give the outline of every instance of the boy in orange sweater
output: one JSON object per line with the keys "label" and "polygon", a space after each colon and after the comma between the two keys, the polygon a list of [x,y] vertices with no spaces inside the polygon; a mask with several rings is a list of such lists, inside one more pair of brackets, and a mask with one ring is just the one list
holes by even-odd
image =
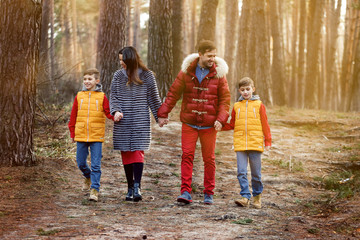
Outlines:
{"label": "boy in orange sweater", "polygon": [[[239,81],[239,92],[241,95],[237,103],[235,103],[232,111],[230,123],[226,123],[222,130],[229,130],[234,129],[234,134],[233,138],[235,151],[237,156],[237,176],[241,190],[240,192],[241,198],[234,200],[236,204],[243,207],[249,207],[251,196],[255,197],[252,205],[256,208],[261,208],[261,194],[263,190],[263,185],[261,179],[261,154],[264,150],[264,144],[266,150],[269,150],[271,146],[271,137],[270,128],[267,119],[266,110],[258,95],[253,95],[255,89],[253,80],[246,76]],[[247,175],[247,167],[249,161],[250,162],[252,190],[252,195],[251,195]]]}
{"label": "boy in orange sweater", "polygon": [[[79,91],[74,101],[68,126],[70,131],[70,135],[74,143],[77,142],[77,149],[76,158],[79,169],[82,171],[84,178],[85,176],[83,190],[87,190],[90,189],[90,195],[89,200],[94,201],[98,201],[98,196],[100,185],[101,170],[102,144],[104,142],[106,117],[113,120],[113,117],[110,113],[109,102],[105,95],[102,91],[102,87],[100,83],[100,76],[99,71],[95,68],[85,70],[83,78],[83,87],[82,91]],[[89,148],[90,146],[91,158],[91,170],[89,167],[86,160],[89,153]]]}

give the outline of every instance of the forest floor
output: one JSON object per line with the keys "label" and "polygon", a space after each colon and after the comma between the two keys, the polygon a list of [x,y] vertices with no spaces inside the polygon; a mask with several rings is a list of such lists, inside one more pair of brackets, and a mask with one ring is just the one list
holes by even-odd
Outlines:
{"label": "forest floor", "polygon": [[239,184],[236,177],[236,159],[232,147],[232,131],[218,133],[216,148],[216,185],[213,205],[203,205],[203,166],[199,145],[197,149],[194,164],[192,204],[183,205],[176,202],[176,197],[180,194],[181,130],[178,114],[178,108],[172,113],[170,124],[162,128],[153,123],[151,149],[145,153],[145,163],[142,185],[143,200],[137,203],[124,201],[127,187],[120,154],[112,149],[112,122],[108,122],[106,142],[103,146],[103,153],[100,197],[98,203],[88,201],[88,193],[81,190],[83,180],[75,161],[76,145],[70,141],[67,125],[68,111],[51,127],[39,121],[35,131],[35,152],[39,163],[32,167],[0,167],[0,239],[360,239],[360,113],[342,113],[273,107],[267,110],[273,141],[272,149],[262,155],[262,172],[264,187],[262,209],[236,207],[234,201],[239,195]]}

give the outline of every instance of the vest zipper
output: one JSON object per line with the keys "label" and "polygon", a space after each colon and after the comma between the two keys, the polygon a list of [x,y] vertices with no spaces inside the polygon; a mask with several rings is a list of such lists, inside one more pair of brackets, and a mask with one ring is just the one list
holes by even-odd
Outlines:
{"label": "vest zipper", "polygon": [[256,119],[256,111],[254,106],[253,110],[255,119]]}
{"label": "vest zipper", "polygon": [[89,119],[90,115],[89,117],[90,113],[90,105],[91,101],[90,103],[91,96],[91,92],[89,92],[89,98],[88,109],[87,124],[87,143],[89,140]]}
{"label": "vest zipper", "polygon": [[[96,100],[96,105],[97,111],[99,111],[98,106],[98,100]],[[255,109],[254,110],[255,112]]]}
{"label": "vest zipper", "polygon": [[246,150],[248,149],[247,134],[247,117],[248,109],[247,111],[248,105],[248,99],[246,102],[245,117],[245,139],[246,137],[245,141],[246,145]]}
{"label": "vest zipper", "polygon": [[241,118],[240,117],[240,108],[239,106],[237,119]]}
{"label": "vest zipper", "polygon": [[81,111],[83,100],[84,99],[81,99],[80,108]]}

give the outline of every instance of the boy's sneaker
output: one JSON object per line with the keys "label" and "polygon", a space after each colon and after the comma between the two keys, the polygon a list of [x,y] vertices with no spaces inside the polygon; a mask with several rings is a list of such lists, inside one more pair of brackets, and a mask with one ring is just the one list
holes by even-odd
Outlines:
{"label": "boy's sneaker", "polygon": [[261,194],[258,195],[253,198],[253,204],[252,204],[255,208],[260,209],[261,209]]}
{"label": "boy's sneaker", "polygon": [[89,178],[85,178],[83,183],[82,190],[83,191],[88,191],[90,189],[91,183],[91,179]]}
{"label": "boy's sneaker", "polygon": [[240,206],[243,207],[248,207],[250,203],[250,200],[247,198],[243,197],[240,199],[235,200],[235,203]]}
{"label": "boy's sneaker", "polygon": [[204,196],[204,204],[211,205],[213,204],[213,195],[212,195],[205,193]]}
{"label": "boy's sneaker", "polygon": [[188,204],[192,202],[192,199],[190,193],[186,191],[184,191],[177,199],[178,202],[182,202],[183,203]]}
{"label": "boy's sneaker", "polygon": [[97,190],[92,188],[90,191],[90,195],[89,200],[91,201],[93,201],[97,202],[98,200],[98,194],[99,194]]}

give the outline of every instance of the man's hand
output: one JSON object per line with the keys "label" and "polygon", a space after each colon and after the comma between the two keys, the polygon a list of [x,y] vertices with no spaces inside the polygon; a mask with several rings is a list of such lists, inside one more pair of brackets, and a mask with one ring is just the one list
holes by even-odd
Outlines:
{"label": "man's hand", "polygon": [[214,127],[216,131],[221,131],[222,128],[222,124],[218,121],[216,120],[214,124]]}
{"label": "man's hand", "polygon": [[167,124],[168,124],[169,121],[168,118],[158,118],[158,123],[160,127],[162,127]]}
{"label": "man's hand", "polygon": [[120,121],[123,117],[123,113],[117,112],[115,112],[114,119],[115,123],[116,122]]}

